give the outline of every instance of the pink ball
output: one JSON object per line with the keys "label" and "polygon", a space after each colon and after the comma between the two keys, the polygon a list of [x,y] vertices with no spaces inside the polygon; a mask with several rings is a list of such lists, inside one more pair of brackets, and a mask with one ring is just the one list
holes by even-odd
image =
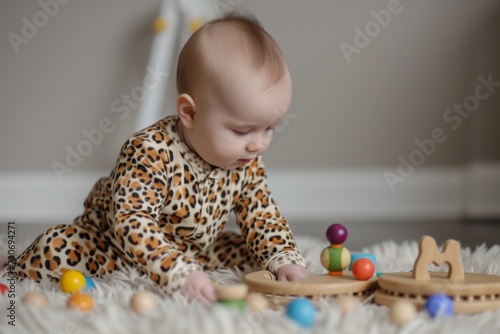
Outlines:
{"label": "pink ball", "polygon": [[375,272],[375,266],[372,261],[366,258],[361,258],[357,260],[356,260],[352,266],[352,273],[354,277],[358,280],[367,280],[373,276]]}
{"label": "pink ball", "polygon": [[348,232],[344,225],[340,224],[333,224],[328,227],[328,228],[326,232],[326,236],[328,241],[332,244],[343,244],[346,240],[348,236]]}

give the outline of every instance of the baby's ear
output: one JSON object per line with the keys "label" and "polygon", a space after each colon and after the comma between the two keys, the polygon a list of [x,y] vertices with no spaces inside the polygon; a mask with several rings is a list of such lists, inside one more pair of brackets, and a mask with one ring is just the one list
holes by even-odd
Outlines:
{"label": "baby's ear", "polygon": [[187,128],[192,128],[195,120],[196,112],[196,105],[193,99],[190,95],[184,93],[179,95],[177,99],[177,112],[183,124]]}

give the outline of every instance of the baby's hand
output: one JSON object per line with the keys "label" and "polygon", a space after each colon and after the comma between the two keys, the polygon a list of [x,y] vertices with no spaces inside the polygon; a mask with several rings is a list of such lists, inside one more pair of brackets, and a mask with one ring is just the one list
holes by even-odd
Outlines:
{"label": "baby's hand", "polygon": [[277,277],[279,281],[290,281],[299,280],[307,277],[313,274],[308,270],[301,266],[293,264],[286,264],[278,268],[277,273]]}
{"label": "baby's hand", "polygon": [[200,270],[196,270],[189,274],[186,280],[180,289],[180,293],[187,298],[188,302],[198,301],[202,303],[203,305],[208,306],[216,301],[215,291],[209,280],[207,276],[204,272]]}

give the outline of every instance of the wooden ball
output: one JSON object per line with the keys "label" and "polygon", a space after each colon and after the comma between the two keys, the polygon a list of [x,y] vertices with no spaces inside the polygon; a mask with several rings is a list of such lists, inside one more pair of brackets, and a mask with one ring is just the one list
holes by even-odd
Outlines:
{"label": "wooden ball", "polygon": [[157,303],[154,295],[147,291],[137,291],[132,297],[130,301],[130,305],[133,311],[141,316],[146,315],[155,310]]}
{"label": "wooden ball", "polygon": [[414,319],[417,313],[417,309],[415,305],[409,301],[402,300],[393,303],[390,307],[389,315],[391,322],[397,325],[403,325],[410,321]]}
{"label": "wooden ball", "polygon": [[373,262],[367,258],[361,258],[357,260],[356,260],[352,266],[352,273],[354,277],[358,280],[367,280],[372,277],[375,273],[375,266]]}
{"label": "wooden ball", "polygon": [[337,304],[341,311],[344,315],[351,312],[355,309],[356,309],[359,303],[358,299],[350,295],[342,295],[337,298]]}
{"label": "wooden ball", "polygon": [[22,302],[27,305],[31,305],[35,306],[39,308],[44,308],[48,306],[48,301],[44,293],[38,292],[32,292],[25,294],[22,299]]}
{"label": "wooden ball", "polygon": [[335,247],[329,246],[324,249],[321,254],[321,262],[324,268],[330,271],[340,271],[345,270],[349,266],[351,258],[350,253],[347,248],[341,246]]}
{"label": "wooden ball", "polygon": [[246,304],[249,310],[254,313],[262,314],[266,312],[267,309],[268,311],[269,305],[268,300],[262,294],[258,293],[250,293],[246,298]]}
{"label": "wooden ball", "polygon": [[93,310],[94,306],[92,298],[88,295],[83,293],[75,293],[68,299],[67,306],[69,308],[84,312],[88,312]]}
{"label": "wooden ball", "polygon": [[348,236],[348,232],[344,225],[340,224],[333,224],[328,227],[328,228],[326,232],[326,236],[328,241],[332,244],[343,244],[346,240]]}

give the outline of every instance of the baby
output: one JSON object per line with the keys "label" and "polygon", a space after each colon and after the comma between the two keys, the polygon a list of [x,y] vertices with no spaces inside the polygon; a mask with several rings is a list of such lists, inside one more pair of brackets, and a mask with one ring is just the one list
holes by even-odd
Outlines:
{"label": "baby", "polygon": [[[101,276],[114,271],[134,267],[161,286],[168,295],[179,290],[189,301],[198,300],[206,305],[216,300],[214,290],[204,270],[246,265],[257,265],[276,274],[279,280],[296,280],[310,275],[303,258],[299,253],[287,222],[281,215],[267,187],[265,171],[261,156],[269,146],[274,128],[286,114],[291,102],[291,78],[283,56],[276,43],[254,18],[229,14],[205,25],[192,35],[180,53],[177,71],[177,115],[168,117],[133,135],[123,146],[111,175],[98,181],[85,201],[83,214],[76,218],[73,225],[59,225],[42,234],[19,256],[15,274],[37,280],[45,278],[57,279],[67,269],[76,269],[89,276]],[[235,214],[240,233],[223,230],[231,213]]]}

